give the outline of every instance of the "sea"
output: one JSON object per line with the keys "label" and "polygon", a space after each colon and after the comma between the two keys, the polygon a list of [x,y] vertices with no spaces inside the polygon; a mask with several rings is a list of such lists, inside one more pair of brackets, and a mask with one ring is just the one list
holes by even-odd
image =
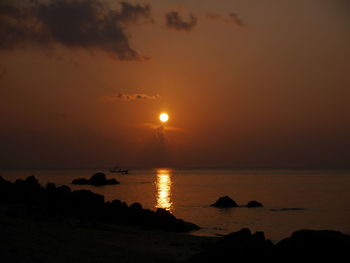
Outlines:
{"label": "sea", "polygon": [[[127,202],[129,205],[135,202],[141,203],[144,208],[154,210],[158,208],[163,208],[168,210],[178,218],[197,224],[202,229],[190,233],[191,235],[210,236],[219,236],[248,227],[252,231],[264,231],[266,237],[275,242],[289,236],[295,231],[302,229],[320,229],[335,230],[350,234],[350,170],[270,170],[266,169],[258,170],[210,169],[180,169],[158,168],[160,169],[133,170],[127,175],[112,173],[107,169],[73,169],[51,170],[0,170],[0,176],[10,181],[34,175],[43,186],[52,181],[58,185],[69,185],[73,190],[82,189],[87,189],[105,196],[105,201],[117,199]],[[108,178],[115,178],[120,181],[120,185],[99,186],[79,186],[70,184],[74,178],[88,178],[97,172],[104,172]],[[265,205],[260,208],[248,208],[242,207],[221,209],[210,206],[220,197],[226,195],[230,197],[242,206],[253,199]]]}

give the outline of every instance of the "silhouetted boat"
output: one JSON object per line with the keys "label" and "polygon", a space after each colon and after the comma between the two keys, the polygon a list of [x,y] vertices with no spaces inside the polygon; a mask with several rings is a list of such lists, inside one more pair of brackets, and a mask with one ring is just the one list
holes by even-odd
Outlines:
{"label": "silhouetted boat", "polygon": [[128,173],[130,172],[126,169],[122,169],[118,166],[115,167],[110,170],[111,173],[129,174]]}

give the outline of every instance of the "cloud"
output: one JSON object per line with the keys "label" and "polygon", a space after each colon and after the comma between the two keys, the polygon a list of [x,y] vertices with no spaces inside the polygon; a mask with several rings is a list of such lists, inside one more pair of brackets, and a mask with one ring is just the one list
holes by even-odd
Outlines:
{"label": "cloud", "polygon": [[222,15],[217,13],[207,12],[206,14],[207,18],[214,20],[221,20],[227,23],[233,23],[238,26],[240,27],[244,27],[245,25],[245,24],[241,18],[235,13],[232,12],[230,13],[226,16],[222,16]]}
{"label": "cloud", "polygon": [[[139,126],[152,129],[156,129],[155,130],[159,128],[159,124],[147,123],[140,123]],[[163,130],[168,131],[175,131],[173,132],[177,131],[181,132],[185,131],[181,128],[167,125],[163,127]]]}
{"label": "cloud", "polygon": [[101,0],[51,0],[43,2],[35,1],[18,1],[0,0],[0,50],[13,49],[27,46],[50,47],[59,44],[69,48],[76,48],[92,50],[101,50],[113,56],[116,60],[141,61],[148,58],[142,56],[130,46],[129,38],[126,32],[127,25],[143,20],[150,23],[150,6],[137,4],[133,5],[126,2],[120,2],[121,8],[117,10],[113,10],[106,3]]}
{"label": "cloud", "polygon": [[191,31],[196,25],[198,20],[194,15],[190,14],[189,16],[189,20],[187,21],[182,20],[182,19],[178,12],[174,11],[173,11],[166,13],[166,24],[169,29],[172,29],[182,31]]}
{"label": "cloud", "polygon": [[244,23],[239,17],[236,13],[229,13],[229,17],[236,25],[240,27],[244,27],[245,25]]}
{"label": "cloud", "polygon": [[165,126],[161,125],[160,126],[156,128],[156,137],[157,141],[160,145],[164,145],[167,141],[164,127]]}
{"label": "cloud", "polygon": [[116,95],[112,96],[107,96],[103,98],[106,100],[113,101],[117,100],[136,101],[137,101],[156,100],[161,98],[161,96],[157,94],[158,95],[150,95],[138,93],[134,94],[124,93],[120,92]]}
{"label": "cloud", "polygon": [[208,12],[207,11],[206,16],[209,18],[215,20],[222,19],[222,16],[220,14]]}

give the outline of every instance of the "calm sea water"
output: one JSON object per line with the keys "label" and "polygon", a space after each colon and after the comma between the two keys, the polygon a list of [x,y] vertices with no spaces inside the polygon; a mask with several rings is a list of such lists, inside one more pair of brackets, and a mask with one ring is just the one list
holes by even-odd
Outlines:
{"label": "calm sea water", "polygon": [[[128,175],[119,175],[100,170],[24,170],[18,171],[10,170],[0,171],[0,176],[13,181],[19,178],[24,178],[30,175],[35,175],[42,185],[48,182],[68,185],[73,189],[90,189],[95,192],[104,195],[106,200],[119,199],[128,203],[139,202],[146,208],[153,209],[160,207],[170,210],[174,215],[185,220],[198,224],[202,229],[193,233],[195,235],[221,235],[247,227],[254,231],[264,231],[267,237],[275,241],[290,235],[293,231],[301,229],[329,229],[341,231],[350,234],[350,171],[316,170],[190,170],[155,169],[153,170],[134,170]],[[90,186],[75,186],[70,184],[73,178],[82,177],[89,177],[95,172],[103,171],[109,176],[121,181],[120,185],[96,187]],[[264,204],[264,208],[241,208],[219,209],[210,206],[218,197],[228,195],[239,204],[243,205],[252,200],[256,200]]]}

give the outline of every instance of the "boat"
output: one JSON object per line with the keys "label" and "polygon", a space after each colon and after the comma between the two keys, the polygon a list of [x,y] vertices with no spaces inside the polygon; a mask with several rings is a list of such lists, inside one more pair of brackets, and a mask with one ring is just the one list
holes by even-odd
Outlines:
{"label": "boat", "polygon": [[123,169],[118,166],[116,166],[109,171],[112,173],[118,173],[123,174],[127,174],[130,172],[126,169]]}

